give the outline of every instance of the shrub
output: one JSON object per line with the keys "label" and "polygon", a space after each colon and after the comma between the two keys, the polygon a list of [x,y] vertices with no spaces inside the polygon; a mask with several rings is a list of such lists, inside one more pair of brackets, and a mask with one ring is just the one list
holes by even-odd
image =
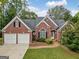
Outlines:
{"label": "shrub", "polygon": [[42,42],[45,42],[45,38],[41,38],[36,41]]}
{"label": "shrub", "polygon": [[61,43],[63,44],[71,50],[78,52],[79,52],[79,39],[78,35],[79,33],[73,32],[68,32],[64,34],[62,38]]}
{"label": "shrub", "polygon": [[50,38],[48,38],[44,41],[48,44],[52,44],[53,42],[54,41]]}

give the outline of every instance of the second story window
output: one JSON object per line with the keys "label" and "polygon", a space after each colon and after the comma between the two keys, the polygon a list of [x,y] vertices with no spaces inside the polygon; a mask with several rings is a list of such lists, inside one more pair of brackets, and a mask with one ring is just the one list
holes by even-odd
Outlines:
{"label": "second story window", "polygon": [[14,28],[15,26],[15,21],[13,24]]}
{"label": "second story window", "polygon": [[19,22],[19,27],[21,27],[21,22]]}

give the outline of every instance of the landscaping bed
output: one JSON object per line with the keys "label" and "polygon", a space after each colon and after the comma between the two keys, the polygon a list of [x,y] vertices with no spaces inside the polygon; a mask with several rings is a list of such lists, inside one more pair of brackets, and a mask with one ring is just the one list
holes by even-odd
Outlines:
{"label": "landscaping bed", "polygon": [[79,59],[79,54],[76,53],[72,53],[61,47],[58,47],[54,48],[47,48],[33,49],[28,49],[23,59]]}
{"label": "landscaping bed", "polygon": [[41,42],[33,41],[30,45],[30,47],[41,46],[46,46],[49,45],[44,42]]}

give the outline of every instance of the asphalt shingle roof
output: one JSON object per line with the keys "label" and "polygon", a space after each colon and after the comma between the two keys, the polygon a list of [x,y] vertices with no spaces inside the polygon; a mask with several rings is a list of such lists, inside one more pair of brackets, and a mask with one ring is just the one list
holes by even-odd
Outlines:
{"label": "asphalt shingle roof", "polygon": [[53,17],[49,16],[59,27],[60,28],[63,24],[64,26],[65,21],[62,19],[56,19]]}
{"label": "asphalt shingle roof", "polygon": [[34,31],[36,26],[41,20],[31,19],[27,19],[22,21]]}
{"label": "asphalt shingle roof", "polygon": [[54,20],[54,21],[60,28],[63,24],[64,26],[65,21],[63,20]]}
{"label": "asphalt shingle roof", "polygon": [[[38,17],[38,19],[27,19],[23,20],[24,23],[34,31],[37,24],[42,20],[43,20],[44,17]],[[60,28],[63,24],[64,26],[65,21],[63,20],[57,20],[53,19],[53,20],[59,27]],[[48,22],[47,21],[47,23],[48,23]]]}

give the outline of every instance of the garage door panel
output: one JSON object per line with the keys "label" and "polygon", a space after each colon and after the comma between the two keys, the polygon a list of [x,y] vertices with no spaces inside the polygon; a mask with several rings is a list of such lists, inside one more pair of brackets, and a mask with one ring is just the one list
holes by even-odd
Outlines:
{"label": "garage door panel", "polygon": [[16,44],[16,34],[4,34],[4,43],[7,44]]}
{"label": "garage door panel", "polygon": [[18,34],[18,43],[20,43],[29,44],[30,36],[30,34],[26,33],[28,34]]}

